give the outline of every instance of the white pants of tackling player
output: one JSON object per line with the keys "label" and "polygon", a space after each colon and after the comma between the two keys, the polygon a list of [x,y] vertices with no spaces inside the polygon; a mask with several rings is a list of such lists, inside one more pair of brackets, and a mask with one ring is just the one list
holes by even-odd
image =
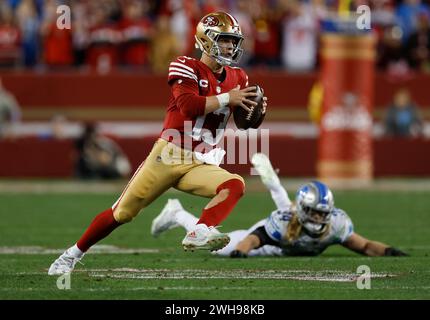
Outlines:
{"label": "white pants of tackling player", "polygon": [[[225,256],[229,256],[232,251],[236,248],[237,244],[241,241],[248,235],[257,228],[265,224],[266,219],[262,219],[255,224],[247,230],[239,230],[233,231],[229,233],[230,241],[228,245],[222,249],[212,253],[218,255]],[[282,252],[281,248],[275,246],[269,245],[265,245],[259,248],[251,250],[248,254],[248,256],[281,256]]]}
{"label": "white pants of tackling player", "polygon": [[[265,224],[266,219],[262,219],[256,223],[250,228],[247,230],[238,230],[228,233],[230,237],[230,242],[227,246],[220,250],[213,254],[224,256],[228,256],[236,247],[238,243],[242,240],[249,234],[257,228]],[[266,186],[270,192],[272,198],[278,210],[286,210],[290,206],[291,202],[285,189],[278,180],[278,183],[266,184]],[[282,249],[276,246],[269,245],[265,245],[259,248],[251,250],[248,254],[248,256],[282,256]]]}

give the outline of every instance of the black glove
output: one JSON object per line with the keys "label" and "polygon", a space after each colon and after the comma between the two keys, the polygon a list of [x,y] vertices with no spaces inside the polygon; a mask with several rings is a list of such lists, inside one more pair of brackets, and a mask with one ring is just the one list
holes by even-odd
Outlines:
{"label": "black glove", "polygon": [[230,253],[230,257],[233,258],[247,258],[248,256],[247,254],[242,252],[238,250],[234,250]]}
{"label": "black glove", "polygon": [[387,256],[409,256],[408,254],[396,248],[392,247],[389,247],[385,249],[384,255]]}

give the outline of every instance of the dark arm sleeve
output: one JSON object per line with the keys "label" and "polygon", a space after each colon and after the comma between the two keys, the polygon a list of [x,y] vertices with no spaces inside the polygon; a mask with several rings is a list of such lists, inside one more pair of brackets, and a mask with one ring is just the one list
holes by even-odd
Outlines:
{"label": "dark arm sleeve", "polygon": [[270,238],[267,233],[264,227],[265,226],[261,226],[259,227],[250,233],[250,234],[254,235],[258,237],[260,241],[260,246],[257,248],[264,246],[264,245],[268,245],[279,246],[279,243]]}

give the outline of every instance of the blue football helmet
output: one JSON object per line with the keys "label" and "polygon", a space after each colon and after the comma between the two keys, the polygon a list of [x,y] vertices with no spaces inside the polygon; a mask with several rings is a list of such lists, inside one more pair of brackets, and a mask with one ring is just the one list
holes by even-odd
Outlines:
{"label": "blue football helmet", "polygon": [[296,207],[299,221],[309,234],[317,236],[325,232],[328,226],[334,206],[333,194],[326,184],[317,181],[313,181],[300,187],[296,194]]}

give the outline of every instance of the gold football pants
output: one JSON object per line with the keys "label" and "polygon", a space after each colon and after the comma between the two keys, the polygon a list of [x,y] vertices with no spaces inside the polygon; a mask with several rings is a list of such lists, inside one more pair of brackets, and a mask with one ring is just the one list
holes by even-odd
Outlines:
{"label": "gold football pants", "polygon": [[233,174],[217,166],[206,164],[191,157],[192,153],[162,139],[158,139],[154,145],[149,155],[136,171],[120,197],[112,207],[116,221],[123,223],[131,221],[141,210],[147,206],[163,193],[172,187],[185,192],[204,197],[211,198],[215,196],[218,186],[227,181],[233,179],[238,179],[244,183],[243,178],[237,174]]}

